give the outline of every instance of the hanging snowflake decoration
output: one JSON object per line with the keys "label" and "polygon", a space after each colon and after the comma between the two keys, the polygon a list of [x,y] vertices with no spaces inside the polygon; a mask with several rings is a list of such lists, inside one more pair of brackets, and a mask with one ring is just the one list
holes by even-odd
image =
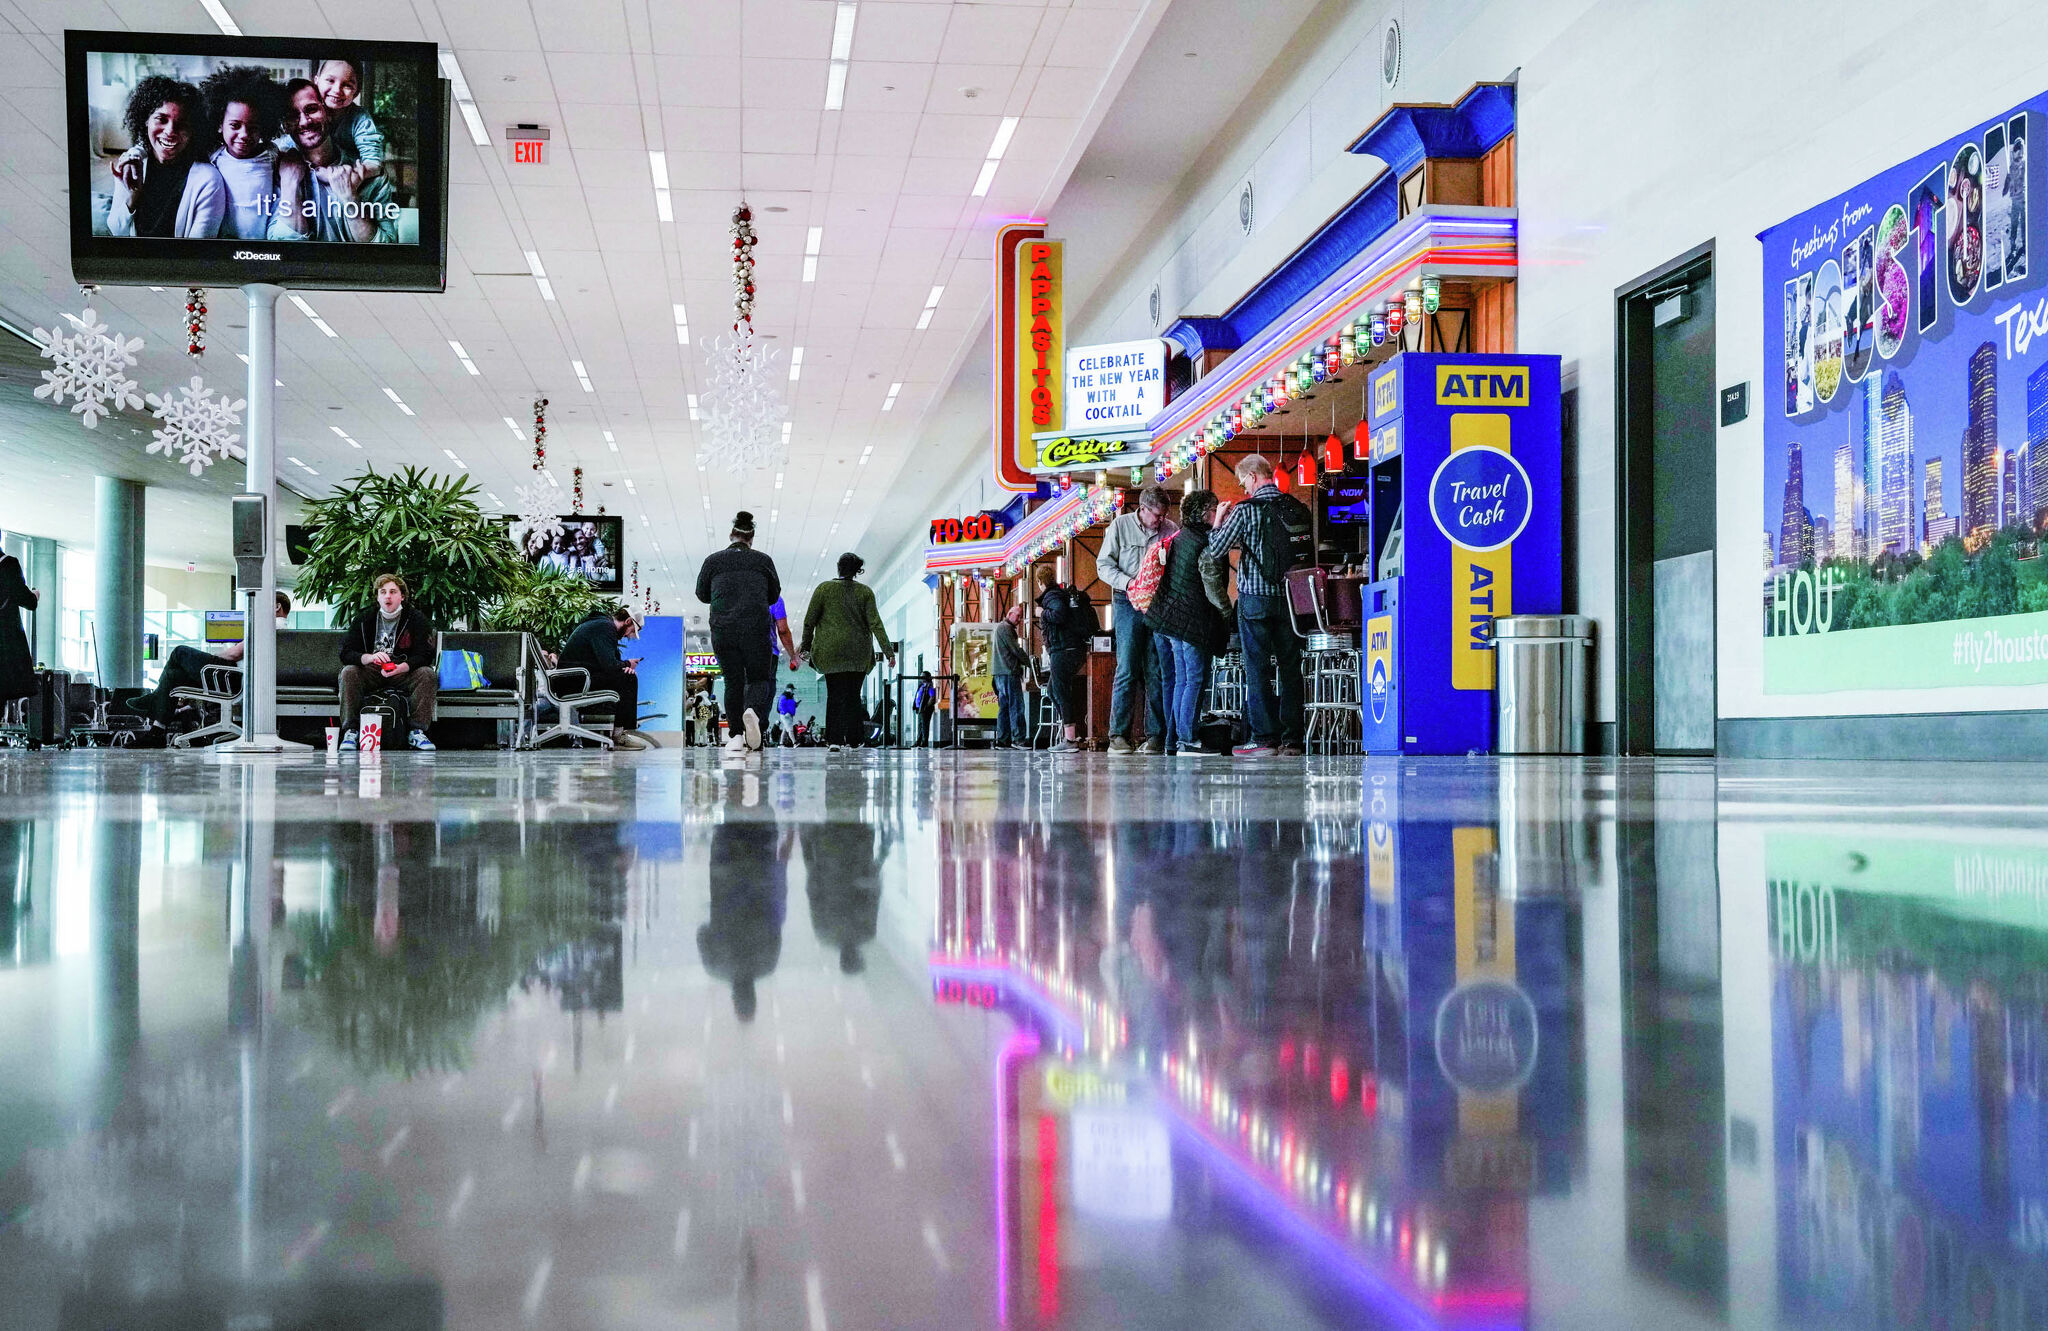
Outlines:
{"label": "hanging snowflake decoration", "polygon": [[204,289],[192,286],[188,289],[185,307],[188,342],[188,354],[194,357],[203,356],[205,350],[204,339],[207,311]]}
{"label": "hanging snowflake decoration", "polygon": [[70,333],[34,328],[34,336],[43,357],[54,362],[53,368],[42,370],[44,384],[34,390],[35,396],[61,406],[68,396],[74,401],[71,411],[80,416],[86,428],[96,428],[100,419],[122,408],[140,409],[144,404],[137,382],[125,373],[137,364],[136,354],[143,346],[143,339],[108,333],[106,325],[98,322],[95,311],[88,306],[81,315],[64,314],[74,331]]}
{"label": "hanging snowflake decoration", "polygon": [[557,504],[552,487],[543,480],[536,480],[518,488],[518,517],[512,527],[513,538],[524,549],[533,550],[538,536],[542,543],[550,542],[566,529],[555,512]]}
{"label": "hanging snowflake decoration", "polygon": [[572,494],[573,506],[572,511],[578,515],[582,515],[584,503],[583,482],[583,469],[577,465],[573,470],[573,490]]}
{"label": "hanging snowflake decoration", "polygon": [[707,388],[701,396],[701,413],[705,431],[703,457],[735,473],[778,464],[787,453],[783,423],[787,412],[775,372],[776,353],[759,345],[752,323],[755,295],[755,237],[751,211],[743,202],[733,215],[734,320],[730,337],[714,338],[707,345]]}
{"label": "hanging snowflake decoration", "polygon": [[147,401],[153,413],[165,423],[153,431],[154,442],[145,449],[148,453],[178,454],[177,461],[186,465],[195,478],[218,458],[245,458],[238,429],[245,400],[217,397],[197,374],[175,394],[148,394]]}

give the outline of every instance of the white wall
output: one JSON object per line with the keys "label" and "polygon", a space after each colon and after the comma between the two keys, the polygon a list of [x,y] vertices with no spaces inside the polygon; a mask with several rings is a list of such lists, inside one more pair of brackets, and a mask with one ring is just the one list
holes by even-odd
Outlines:
{"label": "white wall", "polygon": [[[1350,5],[1332,0],[1313,15],[1167,206],[1095,292],[1068,291],[1072,342],[1152,335],[1147,305],[1155,282],[1162,288],[1162,325],[1182,314],[1215,314],[1232,302],[1377,173],[1377,164],[1342,151],[1390,102],[1451,102],[1477,81],[1518,79],[1519,349],[1562,355],[1566,387],[1579,390],[1579,608],[1601,623],[1601,719],[1614,718],[1614,299],[1617,288],[1705,241],[1715,243],[1718,383],[1761,382],[1760,231],[2048,86],[2048,25],[2037,8],[2006,0],[1872,0],[1853,7],[1747,0],[1684,4],[1671,0],[1398,0]],[[1766,698],[1761,685],[1762,630],[1756,552],[1766,522],[1762,480],[1762,413],[1720,432],[1717,506],[1721,548],[1718,629],[1719,710],[1722,716],[1833,715],[2048,707],[2048,687],[1886,691]],[[1405,56],[1400,82],[1387,94],[1378,77],[1381,29],[1388,14],[1403,25]],[[1237,226],[1237,191],[1251,179],[1258,223],[1249,238]],[[1050,231],[1077,244],[1089,221],[1054,208]],[[946,512],[972,512],[982,504],[968,483]],[[894,606],[908,590],[894,581],[884,591]]]}

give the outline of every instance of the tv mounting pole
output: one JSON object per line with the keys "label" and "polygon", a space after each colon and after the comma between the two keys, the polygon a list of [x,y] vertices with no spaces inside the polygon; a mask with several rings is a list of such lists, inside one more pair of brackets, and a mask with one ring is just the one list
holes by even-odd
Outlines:
{"label": "tv mounting pole", "polygon": [[[261,497],[260,561],[238,559],[238,583],[244,602],[243,739],[217,746],[226,753],[274,753],[310,747],[281,739],[276,732],[276,632],[274,610],[276,587],[276,519],[277,503],[275,420],[276,305],[283,288],[275,284],[252,283],[242,286],[248,301],[248,428],[246,442],[246,494]],[[245,564],[255,578],[242,574]]]}

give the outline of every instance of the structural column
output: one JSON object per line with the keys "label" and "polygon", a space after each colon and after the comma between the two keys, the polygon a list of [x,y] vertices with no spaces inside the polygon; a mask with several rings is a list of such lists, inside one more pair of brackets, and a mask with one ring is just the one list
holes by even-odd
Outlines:
{"label": "structural column", "polygon": [[27,537],[27,553],[22,560],[29,585],[39,593],[39,604],[34,616],[34,632],[31,644],[33,655],[40,666],[56,668],[60,659],[62,596],[61,560],[57,542],[51,537]]}
{"label": "structural column", "polygon": [[96,480],[95,624],[100,685],[110,688],[136,688],[142,686],[142,627],[144,603],[144,486],[138,481],[100,475]]}

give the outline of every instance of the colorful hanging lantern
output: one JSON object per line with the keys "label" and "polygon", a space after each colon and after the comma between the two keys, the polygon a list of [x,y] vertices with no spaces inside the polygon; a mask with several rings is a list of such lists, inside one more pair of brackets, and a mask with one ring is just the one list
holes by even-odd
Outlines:
{"label": "colorful hanging lantern", "polygon": [[1372,346],[1379,347],[1385,344],[1388,339],[1388,329],[1387,318],[1383,312],[1375,312],[1370,317],[1370,341]]}
{"label": "colorful hanging lantern", "polygon": [[1305,489],[1312,488],[1317,484],[1318,476],[1317,465],[1311,453],[1304,449],[1297,462],[1296,475],[1299,484]]}
{"label": "colorful hanging lantern", "polygon": [[1422,307],[1424,312],[1434,314],[1440,309],[1442,283],[1440,278],[1435,276],[1425,276],[1422,280]]}
{"label": "colorful hanging lantern", "polygon": [[1357,350],[1354,332],[1351,326],[1346,325],[1339,336],[1339,349],[1340,363],[1347,367],[1357,362]]}
{"label": "colorful hanging lantern", "polygon": [[1361,419],[1354,428],[1353,437],[1355,456],[1360,460],[1368,460],[1370,456],[1370,448],[1369,425],[1367,420]]}
{"label": "colorful hanging lantern", "polygon": [[1329,367],[1325,349],[1319,346],[1312,351],[1310,358],[1310,376],[1312,381],[1316,383],[1324,382],[1328,377]]}
{"label": "colorful hanging lantern", "polygon": [[1389,339],[1399,339],[1406,321],[1405,303],[1399,299],[1388,303],[1385,313]]}
{"label": "colorful hanging lantern", "polygon": [[1322,465],[1324,470],[1331,472],[1342,472],[1346,464],[1345,452],[1343,442],[1337,434],[1332,432],[1324,442]]}
{"label": "colorful hanging lantern", "polygon": [[1275,481],[1279,489],[1284,493],[1289,491],[1292,487],[1292,483],[1289,470],[1283,467],[1276,473]]}
{"label": "colorful hanging lantern", "polygon": [[1407,323],[1411,325],[1419,324],[1423,314],[1423,294],[1418,288],[1405,291],[1402,299]]}

